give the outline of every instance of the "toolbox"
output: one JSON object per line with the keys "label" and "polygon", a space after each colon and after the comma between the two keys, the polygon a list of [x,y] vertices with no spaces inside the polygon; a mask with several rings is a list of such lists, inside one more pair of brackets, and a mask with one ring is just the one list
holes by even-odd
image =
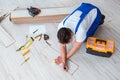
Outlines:
{"label": "toolbox", "polygon": [[107,40],[99,38],[92,37],[88,37],[86,45],[86,51],[87,53],[99,56],[106,57],[110,57],[114,52],[114,48],[115,44],[113,40]]}

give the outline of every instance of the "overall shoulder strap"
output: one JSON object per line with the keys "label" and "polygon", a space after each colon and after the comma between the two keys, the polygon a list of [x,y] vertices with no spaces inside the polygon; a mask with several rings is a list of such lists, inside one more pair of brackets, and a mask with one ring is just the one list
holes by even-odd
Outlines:
{"label": "overall shoulder strap", "polygon": [[80,19],[77,25],[75,31],[75,35],[77,31],[79,27],[79,26],[87,14],[94,8],[97,8],[91,4],[87,3],[84,3],[78,8],[81,12],[82,10],[82,16],[81,14]]}
{"label": "overall shoulder strap", "polygon": [[[75,35],[77,31],[79,27],[79,26],[85,17],[89,12],[90,11],[94,8],[98,9],[97,10],[98,15],[96,16],[100,18],[99,19],[97,18],[95,19],[98,21],[102,20],[101,19],[101,13],[99,9],[95,6],[91,4],[87,3],[82,3],[79,7],[72,12],[69,16],[67,16],[63,22],[63,26],[64,25],[67,19],[73,14],[75,13],[73,12],[80,11],[82,12],[82,15],[80,17],[79,23],[78,21],[76,28],[75,29]],[[92,24],[95,25],[95,24],[96,23]],[[99,24],[99,23],[98,22],[98,24]]]}

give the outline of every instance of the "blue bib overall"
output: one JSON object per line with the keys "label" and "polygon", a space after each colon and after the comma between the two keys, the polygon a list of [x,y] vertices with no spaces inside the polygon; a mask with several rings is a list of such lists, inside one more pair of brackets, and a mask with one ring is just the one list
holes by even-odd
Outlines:
{"label": "blue bib overall", "polygon": [[86,36],[85,42],[86,40],[89,36],[92,36],[98,27],[100,22],[102,18],[102,15],[99,9],[95,6],[91,4],[87,3],[83,3],[75,10],[63,21],[63,25],[64,25],[67,19],[73,14],[75,13],[73,12],[79,11],[83,12],[82,13],[80,17],[80,20],[79,20],[75,29],[75,35],[78,30],[79,26],[85,17],[91,10],[95,8],[96,10],[97,8],[97,15],[94,21],[91,25],[86,34],[87,38]]}

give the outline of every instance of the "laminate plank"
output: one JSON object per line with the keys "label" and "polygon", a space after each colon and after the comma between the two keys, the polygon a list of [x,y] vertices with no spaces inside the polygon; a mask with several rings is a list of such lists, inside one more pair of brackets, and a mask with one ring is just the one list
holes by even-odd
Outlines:
{"label": "laminate plank", "polygon": [[11,35],[10,37],[10,34],[5,31],[1,25],[0,26],[0,41],[2,41],[5,47],[7,47],[13,44],[15,41]]}

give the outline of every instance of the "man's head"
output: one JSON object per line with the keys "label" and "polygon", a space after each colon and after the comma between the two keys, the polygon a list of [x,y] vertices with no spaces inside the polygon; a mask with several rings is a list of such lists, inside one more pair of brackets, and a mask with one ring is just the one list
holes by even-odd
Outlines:
{"label": "man's head", "polygon": [[57,32],[57,37],[60,43],[65,44],[69,43],[71,41],[73,32],[72,33],[71,29],[67,28],[62,27],[64,28],[59,29],[58,34]]}

